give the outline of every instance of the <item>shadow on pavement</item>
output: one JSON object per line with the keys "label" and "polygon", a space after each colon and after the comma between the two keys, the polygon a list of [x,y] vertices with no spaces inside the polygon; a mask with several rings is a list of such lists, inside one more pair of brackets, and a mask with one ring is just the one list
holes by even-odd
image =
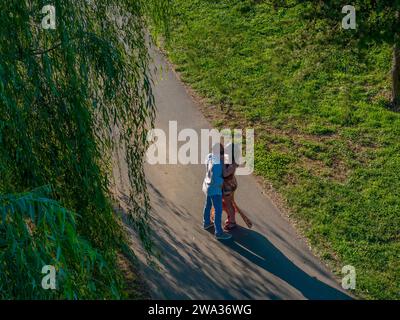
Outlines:
{"label": "shadow on pavement", "polygon": [[353,298],[315,278],[310,276],[298,267],[292,262],[265,237],[261,234],[252,230],[246,229],[239,226],[230,232],[233,236],[233,240],[223,241],[222,243],[254,264],[262,268],[283,280],[303,294],[305,298],[316,300],[349,300]]}

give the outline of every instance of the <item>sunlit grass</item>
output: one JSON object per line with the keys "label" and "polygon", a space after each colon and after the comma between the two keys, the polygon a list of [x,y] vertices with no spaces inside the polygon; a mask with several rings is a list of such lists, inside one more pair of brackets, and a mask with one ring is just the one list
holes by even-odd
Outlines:
{"label": "sunlit grass", "polygon": [[390,48],[374,46],[363,50],[351,46],[342,48],[329,41],[329,35],[322,21],[313,26],[307,25],[301,18],[301,9],[276,11],[266,4],[255,5],[252,1],[214,1],[178,0],[171,40],[167,46],[169,56],[176,65],[183,78],[212,104],[222,105],[224,110],[234,112],[228,116],[221,112],[220,117],[228,124],[256,127],[256,173],[272,182],[274,186],[286,199],[294,218],[320,256],[339,274],[343,265],[354,265],[357,273],[357,295],[378,299],[399,298],[400,286],[400,155],[400,115],[387,109],[390,86],[389,76],[391,55]]}

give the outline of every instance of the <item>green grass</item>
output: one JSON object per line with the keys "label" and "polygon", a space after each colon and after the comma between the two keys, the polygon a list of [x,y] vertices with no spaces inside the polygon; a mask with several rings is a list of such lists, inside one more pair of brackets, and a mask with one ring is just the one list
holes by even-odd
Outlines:
{"label": "green grass", "polygon": [[221,111],[221,117],[227,125],[254,127],[256,131],[255,169],[257,174],[271,182],[287,201],[291,214],[320,256],[339,274],[343,265],[354,265],[357,273],[356,293],[361,297],[375,299],[400,299],[400,114],[390,111],[386,107],[390,91],[390,47],[375,46],[362,50],[355,47],[341,48],[328,40],[327,26],[320,21],[311,27],[301,19],[302,8],[274,11],[269,5],[237,0],[214,1],[176,0],[174,19],[169,42],[166,46],[170,59],[175,63],[184,80],[211,103],[221,105],[228,115]]}

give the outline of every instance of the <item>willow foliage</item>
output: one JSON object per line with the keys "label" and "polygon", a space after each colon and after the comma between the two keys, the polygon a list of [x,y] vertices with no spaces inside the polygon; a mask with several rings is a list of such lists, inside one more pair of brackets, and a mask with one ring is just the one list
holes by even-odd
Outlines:
{"label": "willow foliage", "polygon": [[113,149],[124,150],[129,169],[131,216],[147,249],[150,250],[148,218],[149,203],[142,163],[146,145],[147,130],[153,125],[155,110],[148,67],[149,59],[146,43],[146,22],[149,17],[157,27],[163,28],[168,9],[168,1],[156,0],[83,0],[77,1],[51,0],[56,9],[56,30],[43,30],[40,23],[43,17],[40,9],[49,2],[38,0],[7,0],[0,3],[0,194],[20,193],[45,185],[51,185],[55,199],[64,207],[78,213],[77,228],[80,234],[112,261],[113,253],[121,237],[108,196],[111,181],[110,172]]}
{"label": "willow foliage", "polygon": [[[118,280],[115,276],[113,270],[99,252],[91,247],[88,242],[76,235],[76,215],[62,207],[55,201],[50,199],[51,191],[50,187],[43,187],[28,193],[6,195],[0,196],[0,294],[0,299],[16,299],[33,298],[37,299],[60,298],[74,299],[83,297],[88,298],[97,298],[100,292],[103,298],[120,298]],[[57,272],[56,283],[56,290],[43,290],[41,281],[44,276],[40,271],[47,265],[54,266]]]}

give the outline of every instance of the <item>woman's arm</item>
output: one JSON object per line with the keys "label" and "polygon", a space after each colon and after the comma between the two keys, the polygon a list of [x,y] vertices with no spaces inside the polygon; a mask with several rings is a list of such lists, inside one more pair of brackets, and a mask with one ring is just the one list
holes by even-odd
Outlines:
{"label": "woman's arm", "polygon": [[230,164],[226,166],[225,164],[223,167],[223,176],[224,178],[229,176],[235,173],[236,167],[237,169],[237,164],[235,163],[231,164]]}

